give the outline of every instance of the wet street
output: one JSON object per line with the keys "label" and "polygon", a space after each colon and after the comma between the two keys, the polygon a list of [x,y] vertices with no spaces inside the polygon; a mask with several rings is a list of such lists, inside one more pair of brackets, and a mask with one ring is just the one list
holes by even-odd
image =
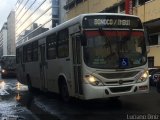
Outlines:
{"label": "wet street", "polygon": [[140,119],[149,120],[160,120],[160,94],[157,93],[155,88],[151,87],[150,94],[144,94],[120,97],[119,100],[115,100],[107,99],[101,100],[83,101],[74,99],[69,103],[65,103],[60,100],[58,96],[52,93],[44,93],[37,91],[32,94],[29,93],[27,87],[18,83],[16,79],[6,79],[1,79],[0,82],[0,120],[125,120],[129,119],[130,120],[137,119],[142,120]]}
{"label": "wet street", "polygon": [[32,120],[38,120],[38,119],[29,109],[28,111],[27,101],[26,101],[25,105],[21,104],[19,101],[21,100],[21,96],[26,96],[28,93],[28,88],[26,86],[22,86],[14,79],[1,79],[0,82],[0,120],[27,120],[25,119]]}

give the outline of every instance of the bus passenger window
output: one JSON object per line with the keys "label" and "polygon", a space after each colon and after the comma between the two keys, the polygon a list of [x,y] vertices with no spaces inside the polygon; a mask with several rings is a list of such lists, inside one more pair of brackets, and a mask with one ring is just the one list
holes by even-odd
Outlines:
{"label": "bus passenger window", "polygon": [[38,42],[37,41],[32,43],[32,49],[33,55],[32,58],[33,56],[33,61],[38,61]]}
{"label": "bus passenger window", "polygon": [[31,62],[32,60],[32,44],[28,44],[30,45],[27,45],[27,62]]}
{"label": "bus passenger window", "polygon": [[60,31],[58,35],[58,57],[60,58],[64,58],[69,56],[69,36],[68,29],[63,29],[65,30]]}
{"label": "bus passenger window", "polygon": [[27,46],[24,46],[23,49],[23,61],[24,63],[27,62],[27,54],[26,56],[27,52],[27,48],[26,50]]}
{"label": "bus passenger window", "polygon": [[57,58],[56,57],[56,34],[54,34],[52,35],[47,37],[47,49],[46,53],[47,51],[46,55],[47,53],[47,58],[48,60],[53,59]]}

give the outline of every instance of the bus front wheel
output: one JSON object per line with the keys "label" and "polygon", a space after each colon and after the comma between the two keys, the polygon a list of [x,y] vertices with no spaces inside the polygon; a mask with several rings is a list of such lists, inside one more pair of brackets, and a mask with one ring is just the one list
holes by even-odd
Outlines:
{"label": "bus front wheel", "polygon": [[69,102],[70,98],[68,90],[67,84],[63,79],[60,83],[60,93],[61,97],[64,102]]}

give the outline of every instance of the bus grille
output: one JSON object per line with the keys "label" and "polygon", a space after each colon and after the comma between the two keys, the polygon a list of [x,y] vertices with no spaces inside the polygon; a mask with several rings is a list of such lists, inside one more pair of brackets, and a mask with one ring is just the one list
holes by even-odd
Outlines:
{"label": "bus grille", "polygon": [[110,88],[110,91],[113,93],[122,92],[126,92],[131,90],[132,86],[127,86],[125,87],[116,87]]}
{"label": "bus grille", "polygon": [[134,71],[130,72],[126,72],[114,73],[100,73],[98,74],[105,78],[110,79],[122,78],[126,78],[136,76],[134,75],[138,74],[139,71]]}
{"label": "bus grille", "polygon": [[[119,82],[120,81],[109,81],[105,82],[105,85],[120,85]],[[123,85],[134,83],[135,80],[123,80],[123,83],[121,84],[125,84]]]}

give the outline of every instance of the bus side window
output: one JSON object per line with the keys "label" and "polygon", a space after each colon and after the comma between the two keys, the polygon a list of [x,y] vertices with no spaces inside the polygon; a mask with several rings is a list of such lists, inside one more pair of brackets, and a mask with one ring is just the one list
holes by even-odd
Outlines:
{"label": "bus side window", "polygon": [[27,62],[31,62],[33,57],[32,56],[32,44],[28,44],[27,47]]}
{"label": "bus side window", "polygon": [[58,47],[58,57],[60,58],[64,58],[69,56],[69,33],[68,29],[65,29],[58,32],[58,39],[57,43]]}
{"label": "bus side window", "polygon": [[31,43],[23,47],[23,61],[26,62],[31,62],[33,60],[32,53],[32,44]]}
{"label": "bus side window", "polygon": [[47,57],[48,60],[55,59],[57,55],[55,54],[57,53],[56,48],[56,34],[51,34],[53,35],[48,36],[46,42],[47,46],[46,50],[47,48],[46,52],[48,53],[46,53]]}
{"label": "bus side window", "polygon": [[28,46],[24,46],[23,49],[23,63],[26,63],[27,61],[27,52],[26,47]]}
{"label": "bus side window", "polygon": [[38,41],[36,41],[32,43],[32,61],[38,61]]}

